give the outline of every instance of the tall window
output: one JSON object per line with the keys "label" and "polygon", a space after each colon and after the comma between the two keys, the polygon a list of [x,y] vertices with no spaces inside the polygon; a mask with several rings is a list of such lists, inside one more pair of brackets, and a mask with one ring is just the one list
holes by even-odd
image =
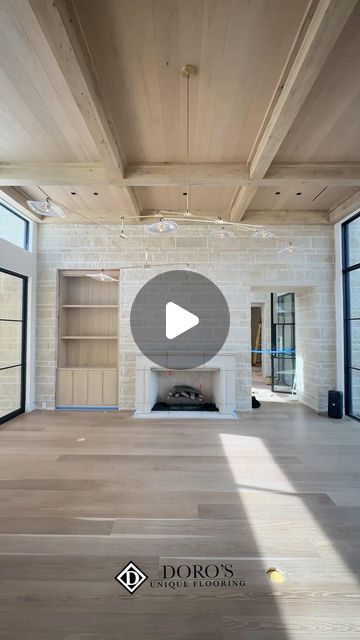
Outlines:
{"label": "tall window", "polygon": [[18,214],[13,211],[0,201],[0,237],[24,249],[29,250],[29,222]]}
{"label": "tall window", "polygon": [[344,292],[345,340],[345,410],[348,415],[360,420],[360,213],[343,225],[343,258]]}
{"label": "tall window", "polygon": [[0,270],[0,424],[21,413],[25,410],[25,377],[26,355],[26,326],[27,278],[4,270]]}

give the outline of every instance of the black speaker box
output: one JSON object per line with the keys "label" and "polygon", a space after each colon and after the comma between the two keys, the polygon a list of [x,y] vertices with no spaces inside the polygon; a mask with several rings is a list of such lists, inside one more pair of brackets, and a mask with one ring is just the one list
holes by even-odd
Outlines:
{"label": "black speaker box", "polygon": [[328,417],[333,418],[341,419],[343,416],[343,392],[335,390],[328,390]]}

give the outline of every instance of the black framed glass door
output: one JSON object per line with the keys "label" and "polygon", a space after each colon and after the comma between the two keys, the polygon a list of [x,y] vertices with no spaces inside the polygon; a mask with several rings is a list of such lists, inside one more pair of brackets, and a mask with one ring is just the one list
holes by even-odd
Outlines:
{"label": "black framed glass door", "polygon": [[280,393],[288,393],[295,390],[295,377],[296,365],[295,342],[295,297],[294,293],[278,294],[272,292],[271,297],[271,359],[272,381],[272,391]]}
{"label": "black framed glass door", "polygon": [[0,424],[25,411],[26,371],[26,323],[27,301],[27,278],[18,274],[6,270],[0,269]]}
{"label": "black framed glass door", "polygon": [[358,214],[342,225],[343,235],[343,255],[344,299],[344,334],[345,342],[344,346],[345,382],[345,413],[355,419],[360,420],[360,216]]}

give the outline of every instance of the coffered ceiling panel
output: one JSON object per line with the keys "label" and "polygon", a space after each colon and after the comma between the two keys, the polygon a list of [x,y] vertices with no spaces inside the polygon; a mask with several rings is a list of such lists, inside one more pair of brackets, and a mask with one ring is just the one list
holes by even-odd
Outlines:
{"label": "coffered ceiling panel", "polygon": [[251,0],[101,0],[72,0],[96,73],[98,82],[128,162],[177,162],[185,159],[185,115],[186,81],[180,75],[181,66],[187,63],[195,64],[199,73],[191,80],[190,111],[191,138],[190,155],[192,161],[213,162],[247,160],[307,6],[308,0]]}
{"label": "coffered ceiling panel", "polygon": [[337,187],[329,187],[325,185],[295,184],[290,186],[282,187],[262,187],[258,188],[249,208],[255,210],[327,210],[340,203],[357,190],[356,189]]}
{"label": "coffered ceiling panel", "polygon": [[69,89],[28,3],[1,0],[0,7],[0,162],[69,161],[99,160],[99,154],[86,126],[74,98]]}
{"label": "coffered ceiling panel", "polygon": [[328,58],[304,105],[285,139],[276,159],[278,161],[295,161],[299,162],[314,161],[360,161],[360,75],[359,71],[360,51],[359,29],[360,25],[360,3],[358,3]]}
{"label": "coffered ceiling panel", "polygon": [[[190,207],[192,212],[221,214],[224,218],[228,216],[231,202],[234,192],[233,188],[201,187],[193,187],[190,193]],[[178,188],[144,187],[135,188],[135,190],[138,200],[143,210],[162,209],[167,209],[177,211],[184,211],[186,207],[186,196],[183,195],[184,191]]]}

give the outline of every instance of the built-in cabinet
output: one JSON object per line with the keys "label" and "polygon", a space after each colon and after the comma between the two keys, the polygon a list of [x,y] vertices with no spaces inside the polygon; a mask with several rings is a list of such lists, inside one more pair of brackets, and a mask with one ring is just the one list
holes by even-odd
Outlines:
{"label": "built-in cabinet", "polygon": [[[56,406],[77,406],[81,407],[114,406],[118,405],[118,282],[101,282],[88,277],[84,271],[61,271],[59,285],[58,344],[58,360],[56,402]],[[113,273],[114,277],[118,279],[118,273]]]}

